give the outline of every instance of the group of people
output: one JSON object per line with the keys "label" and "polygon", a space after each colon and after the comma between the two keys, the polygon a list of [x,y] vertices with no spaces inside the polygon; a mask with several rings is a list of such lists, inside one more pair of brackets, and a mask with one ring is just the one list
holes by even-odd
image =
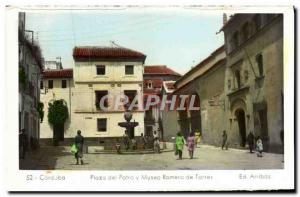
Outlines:
{"label": "group of people", "polygon": [[[128,151],[131,145],[132,150],[136,150],[138,146],[138,142],[141,146],[143,150],[144,149],[150,148],[151,143],[153,143],[153,148],[155,152],[160,153],[160,145],[159,136],[157,131],[154,131],[153,134],[153,138],[148,135],[145,135],[142,133],[139,139],[140,139],[139,143],[135,138],[130,139],[126,132],[125,133],[122,138],[123,143],[126,151]],[[120,152],[120,148],[121,146],[118,140],[117,141],[116,148],[118,152],[119,154]]]}
{"label": "group of people", "polygon": [[252,132],[250,132],[247,137],[248,146],[249,146],[250,153],[255,153],[253,152],[255,144],[256,146],[257,156],[260,157],[262,157],[263,147],[262,139],[258,135],[256,139],[254,135]]}
{"label": "group of people", "polygon": [[[200,142],[201,137],[201,133],[198,131],[194,132],[191,132],[186,140],[181,132],[178,132],[175,139],[175,155],[178,155],[178,159],[182,161],[182,155],[185,144],[188,150],[190,160],[193,159],[195,149]],[[257,157],[262,157],[263,147],[262,140],[259,135],[256,139],[252,132],[250,132],[247,137],[248,146],[251,153],[255,153],[253,151],[256,144]],[[76,165],[78,165],[80,159],[80,162],[83,166],[83,150],[84,138],[81,134],[81,132],[79,129],[76,136],[74,140],[74,144],[77,150],[75,154],[76,161]],[[160,144],[158,132],[154,131],[153,136],[153,148],[155,152],[160,153]],[[228,137],[225,129],[222,134],[222,150],[228,150]],[[142,133],[140,137],[143,149],[147,148],[150,140],[149,136],[144,136]],[[127,134],[124,134],[123,138],[123,142],[126,150],[130,149],[129,148],[130,140]],[[133,138],[131,140],[132,148],[133,150],[137,149],[137,141]],[[121,145],[117,139],[116,149],[119,154]]]}
{"label": "group of people", "polygon": [[[253,133],[251,132],[250,132],[247,137],[248,148],[249,148],[250,153],[255,153],[253,152],[254,148],[256,148],[257,154],[258,157],[262,157],[263,147],[263,143],[261,138],[260,137],[260,136],[255,137]],[[226,130],[224,130],[222,136],[222,149],[223,151],[225,147],[226,149],[227,151],[228,149],[228,144],[229,146],[228,139],[228,138]]]}
{"label": "group of people", "polygon": [[[182,158],[182,153],[184,146],[185,145],[186,145],[188,150],[190,160],[191,159],[193,159],[195,149],[199,143],[201,138],[201,133],[198,131],[194,132],[191,132],[187,138],[188,139],[185,139],[181,132],[178,132],[176,137],[175,140],[175,155],[178,155],[178,159],[181,160]],[[254,153],[254,148],[256,148],[257,154],[258,157],[262,157],[263,147],[262,138],[261,140],[260,136],[255,137],[253,133],[251,132],[250,132],[247,137],[247,141],[250,152],[250,153]],[[222,134],[222,145],[221,147],[223,151],[225,149],[228,150],[229,143],[228,142],[228,138],[226,130],[224,130]]]}
{"label": "group of people", "polygon": [[193,132],[190,133],[186,141],[185,139],[181,132],[178,132],[175,139],[175,155],[178,155],[178,159],[181,160],[182,160],[182,153],[184,146],[185,145],[186,145],[188,150],[190,160],[191,159],[193,159],[194,153],[194,151],[197,146],[200,142],[201,134],[199,131],[196,131],[196,134]]}

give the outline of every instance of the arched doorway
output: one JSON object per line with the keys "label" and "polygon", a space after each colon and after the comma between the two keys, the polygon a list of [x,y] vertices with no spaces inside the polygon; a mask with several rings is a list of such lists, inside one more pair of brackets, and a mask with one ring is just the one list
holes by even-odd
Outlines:
{"label": "arched doorway", "polygon": [[183,137],[187,137],[189,135],[190,129],[190,125],[187,111],[185,110],[181,110],[179,111],[178,112],[178,117],[179,117],[178,121],[180,128],[180,132],[185,136]]}
{"label": "arched doorway", "polygon": [[235,115],[237,119],[239,131],[240,139],[240,146],[245,147],[246,143],[246,128],[245,115],[245,111],[242,109],[238,109],[235,111]]}

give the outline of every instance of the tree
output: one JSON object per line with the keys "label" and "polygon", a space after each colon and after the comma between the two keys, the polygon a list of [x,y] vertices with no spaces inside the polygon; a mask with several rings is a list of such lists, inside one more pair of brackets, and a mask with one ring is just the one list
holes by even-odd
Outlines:
{"label": "tree", "polygon": [[65,122],[68,118],[69,117],[67,103],[62,99],[58,100],[54,100],[51,102],[49,102],[48,111],[48,121],[53,127],[53,143],[55,146],[59,144],[58,143],[62,134],[62,133],[59,132],[64,132],[63,129],[56,129],[59,128],[63,128],[63,126]]}

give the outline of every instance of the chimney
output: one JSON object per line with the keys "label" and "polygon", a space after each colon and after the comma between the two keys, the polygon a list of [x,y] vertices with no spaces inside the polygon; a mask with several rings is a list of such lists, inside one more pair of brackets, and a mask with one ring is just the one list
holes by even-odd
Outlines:
{"label": "chimney", "polygon": [[224,26],[227,22],[227,16],[224,12],[223,14],[223,24]]}

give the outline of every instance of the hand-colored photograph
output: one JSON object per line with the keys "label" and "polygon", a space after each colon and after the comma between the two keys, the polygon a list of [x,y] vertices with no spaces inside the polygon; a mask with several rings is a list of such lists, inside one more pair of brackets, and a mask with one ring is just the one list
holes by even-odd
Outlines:
{"label": "hand-colored photograph", "polygon": [[114,7],[110,9],[102,9],[90,11],[71,9],[55,10],[51,12],[40,10],[18,12],[18,28],[19,130],[19,170],[125,170],[261,170],[284,169],[284,91],[283,87],[284,55],[283,46],[284,20],[283,13],[240,13],[234,10],[222,13],[190,7],[173,10],[162,8],[155,9]]}

